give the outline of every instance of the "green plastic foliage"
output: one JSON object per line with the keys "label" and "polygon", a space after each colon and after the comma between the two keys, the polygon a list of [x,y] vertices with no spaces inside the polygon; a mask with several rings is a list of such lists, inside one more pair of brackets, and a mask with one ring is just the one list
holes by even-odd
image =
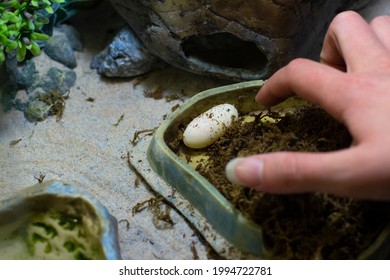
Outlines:
{"label": "green plastic foliage", "polygon": [[0,0],[0,64],[5,60],[5,54],[15,50],[17,54],[17,60],[20,62],[24,60],[27,50],[31,52],[35,56],[39,55],[41,52],[40,48],[36,41],[49,39],[46,34],[40,33],[39,29],[45,24],[49,22],[48,14],[53,14],[54,11],[52,7],[52,3],[64,3],[66,0],[29,0],[25,1],[11,0]]}

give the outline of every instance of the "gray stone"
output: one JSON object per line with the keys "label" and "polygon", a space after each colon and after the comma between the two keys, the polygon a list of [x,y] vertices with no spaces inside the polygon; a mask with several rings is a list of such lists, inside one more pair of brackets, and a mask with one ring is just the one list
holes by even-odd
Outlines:
{"label": "gray stone", "polygon": [[151,54],[128,26],[124,26],[109,45],[98,55],[94,58],[91,64],[91,68],[98,70],[98,73],[110,77],[130,77],[143,74],[157,67],[159,60],[156,56]]}
{"label": "gray stone", "polygon": [[58,26],[56,30],[61,33],[65,34],[73,50],[82,52],[81,51],[83,50],[83,46],[82,39],[80,34],[73,26],[64,24],[62,24]]}
{"label": "gray stone", "polygon": [[[8,57],[5,63],[1,65],[0,70],[1,75],[0,78],[0,100],[4,110],[6,111],[12,108],[23,112],[27,120],[31,122],[36,122],[44,120],[51,115],[52,106],[59,100],[63,101],[68,93],[70,88],[75,84],[77,77],[76,73],[72,70],[63,70],[53,67],[49,69],[45,75],[41,76],[37,70],[33,60],[26,60],[20,69],[14,57]],[[29,97],[27,102],[15,97],[18,89],[25,89]],[[53,104],[42,101],[52,100]]]}
{"label": "gray stone", "polygon": [[40,86],[41,82],[40,76],[35,66],[35,64],[33,60],[26,60],[18,76],[18,81],[22,88],[25,88],[27,93],[29,93],[33,91],[38,87]]}
{"label": "gray stone", "polygon": [[49,38],[46,42],[44,48],[44,52],[52,59],[56,61],[61,63],[66,66],[73,69],[77,66],[77,62],[74,54],[72,46],[69,41],[66,35],[62,33],[58,33]]}
{"label": "gray stone", "polygon": [[31,122],[39,122],[44,120],[49,116],[50,112],[51,106],[42,101],[38,100],[33,100],[27,103],[24,113],[26,119]]}
{"label": "gray stone", "polygon": [[44,78],[45,82],[42,85],[42,89],[45,91],[50,91],[57,90],[63,95],[67,93],[70,88],[74,85],[77,78],[77,76],[75,72],[71,70],[61,70],[57,68],[53,67],[48,70],[48,71],[45,77]]}
{"label": "gray stone", "polygon": [[35,65],[33,61],[27,61],[20,72],[19,79],[22,88],[25,88],[28,95],[28,101],[26,102],[19,99],[11,99],[10,103],[12,104],[14,108],[23,112],[27,120],[31,122],[39,122],[56,113],[55,106],[65,106],[65,100],[71,87],[75,84],[77,77],[76,73],[72,70],[62,70],[55,67],[50,68],[45,75],[41,76],[39,74],[36,70]]}
{"label": "gray stone", "polygon": [[0,66],[0,101],[3,106],[3,109],[6,111],[12,108],[12,101],[15,96],[17,91],[19,87],[18,80],[17,78],[19,73],[17,65],[16,55],[15,51],[6,54],[6,59]]}

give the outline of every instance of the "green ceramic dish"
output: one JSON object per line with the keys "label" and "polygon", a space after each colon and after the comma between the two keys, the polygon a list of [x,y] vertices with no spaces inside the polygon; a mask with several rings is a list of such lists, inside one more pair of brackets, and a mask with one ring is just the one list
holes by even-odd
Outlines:
{"label": "green ceramic dish", "polygon": [[98,200],[79,188],[56,181],[48,181],[28,188],[14,197],[0,202],[0,259],[38,259],[42,260],[55,259],[71,260],[76,259],[121,259],[117,231],[117,221]]}
{"label": "green ceramic dish", "polygon": [[[261,109],[260,105],[253,100],[259,88],[263,85],[263,81],[250,81],[212,89],[199,93],[184,104],[166,119],[156,131],[151,141],[147,154],[149,163],[153,170],[174,188],[178,190],[207,220],[221,236],[241,251],[266,259],[269,255],[263,243],[262,231],[260,226],[244,217],[220,192],[193,168],[172,151],[167,144],[176,138],[180,128],[187,124],[196,116],[216,105],[224,103],[229,103],[235,105],[241,115]],[[390,227],[388,226],[371,246],[358,257],[365,259],[383,259],[390,256],[390,238],[388,238]],[[285,110],[296,108],[304,104],[302,100],[291,98],[276,107]]]}

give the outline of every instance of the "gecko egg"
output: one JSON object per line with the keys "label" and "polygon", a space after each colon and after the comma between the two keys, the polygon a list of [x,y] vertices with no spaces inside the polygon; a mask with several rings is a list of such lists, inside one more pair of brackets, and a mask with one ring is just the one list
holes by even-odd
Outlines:
{"label": "gecko egg", "polygon": [[198,116],[189,123],[185,130],[183,134],[183,140],[184,144],[188,147],[197,149],[206,147],[212,144],[217,140],[224,134],[226,130],[238,117],[238,111],[233,105],[229,104],[222,104],[214,107],[205,112]]}

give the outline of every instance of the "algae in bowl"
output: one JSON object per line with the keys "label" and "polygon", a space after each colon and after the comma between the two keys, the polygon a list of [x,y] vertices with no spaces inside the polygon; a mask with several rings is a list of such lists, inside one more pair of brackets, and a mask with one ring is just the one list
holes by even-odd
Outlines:
{"label": "algae in bowl", "polygon": [[75,260],[98,259],[121,259],[117,236],[117,223],[102,204],[85,192],[75,187],[54,181],[49,182],[32,186],[17,196],[0,203],[0,259],[52,259]]}
{"label": "algae in bowl", "polygon": [[[292,119],[308,105],[300,99],[290,99],[269,110],[262,108],[254,101],[254,97],[262,84],[261,80],[218,88],[200,93],[186,103],[161,124],[153,138],[148,151],[149,162],[154,170],[165,180],[180,192],[214,227],[226,240],[244,252],[263,258],[280,258],[303,259],[322,258],[331,259],[370,258],[385,258],[389,256],[388,236],[390,211],[389,203],[358,202],[353,200],[328,196],[321,194],[311,194],[280,196],[258,193],[239,186],[228,186],[229,182],[224,177],[224,167],[228,159],[225,155],[230,151],[232,157],[247,155],[249,150],[258,154],[262,150],[254,150],[247,145],[250,141],[238,139],[239,134],[253,132],[250,136],[267,148],[283,141],[288,147],[295,143],[302,143],[301,135],[293,135],[293,131],[281,131],[288,136],[283,138],[276,133],[277,125],[288,122],[285,127],[297,128],[292,125]],[[253,121],[244,121],[245,125],[252,127],[244,129],[242,124],[234,131],[229,132],[209,147],[202,149],[190,149],[182,144],[182,132],[193,118],[215,106],[224,103],[232,104],[237,108],[242,119],[250,117]],[[311,125],[319,130],[329,124],[331,128],[318,136],[318,144],[322,147],[336,135],[335,131],[344,129],[329,118],[316,108],[309,108],[301,121],[301,128],[305,129]],[[349,145],[350,137],[345,129],[340,133],[343,144],[332,148],[343,148]],[[265,141],[261,133],[274,136]],[[242,205],[251,206],[249,214]],[[317,113],[322,117],[318,121],[314,120]],[[358,223],[353,220],[358,219]]]}

